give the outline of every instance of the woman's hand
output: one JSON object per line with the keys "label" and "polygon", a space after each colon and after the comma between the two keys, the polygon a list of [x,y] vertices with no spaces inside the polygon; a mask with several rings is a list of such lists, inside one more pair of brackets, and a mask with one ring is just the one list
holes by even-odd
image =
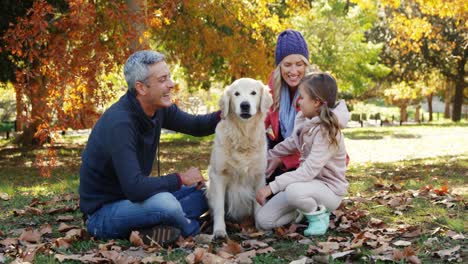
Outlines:
{"label": "woman's hand", "polygon": [[272,194],[272,190],[271,190],[270,186],[267,185],[258,190],[256,194],[256,199],[259,204],[263,206],[265,203],[267,198]]}
{"label": "woman's hand", "polygon": [[266,171],[266,178],[269,178],[278,167],[282,165],[282,163],[281,159],[277,158],[273,158],[268,161],[268,165]]}

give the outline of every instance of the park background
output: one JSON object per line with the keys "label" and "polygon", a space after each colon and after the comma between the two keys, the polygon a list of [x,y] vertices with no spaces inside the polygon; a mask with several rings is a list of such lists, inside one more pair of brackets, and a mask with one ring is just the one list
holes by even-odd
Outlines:
{"label": "park background", "polygon": [[[191,0],[160,1],[140,0],[114,1],[59,0],[25,1],[2,0],[0,9],[0,262],[23,261],[50,263],[61,261],[79,261],[100,262],[99,258],[131,262],[128,258],[133,244],[126,241],[94,241],[84,234],[77,202],[78,173],[81,154],[91,127],[103,111],[127,91],[122,68],[127,57],[136,50],[151,49],[163,52],[166,56],[176,82],[176,103],[188,112],[198,114],[217,110],[217,101],[224,87],[239,77],[252,77],[267,82],[274,67],[274,53],[276,38],[283,29],[292,28],[301,31],[309,45],[311,63],[321,70],[331,72],[338,80],[340,98],[346,99],[352,120],[344,131],[351,162],[348,171],[351,188],[344,207],[334,218],[335,226],[327,236],[309,240],[301,236],[302,226],[291,226],[262,235],[234,226],[232,244],[208,245],[189,241],[181,242],[178,250],[144,250],[133,260],[137,262],[146,257],[156,257],[151,262],[209,262],[222,255],[224,261],[252,261],[256,263],[286,263],[297,261],[368,262],[372,261],[423,262],[466,261],[466,210],[468,154],[467,102],[468,2],[460,0],[318,0],[314,1],[288,0],[225,1]],[[194,138],[165,131],[161,146],[162,172],[181,171],[196,163],[205,175],[213,137]],[[264,243],[242,244],[247,237]],[[63,222],[75,228],[63,227]]]}

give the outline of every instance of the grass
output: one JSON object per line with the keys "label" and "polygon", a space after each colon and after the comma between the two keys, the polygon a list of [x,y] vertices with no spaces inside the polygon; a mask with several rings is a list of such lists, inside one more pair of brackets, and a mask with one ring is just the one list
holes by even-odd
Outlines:
{"label": "grass", "polygon": [[[351,162],[347,172],[347,177],[350,183],[349,198],[362,197],[370,201],[356,205],[361,209],[369,211],[369,215],[363,220],[368,222],[371,217],[380,219],[390,226],[396,226],[402,223],[420,226],[424,231],[433,230],[438,227],[466,234],[467,226],[466,200],[468,193],[468,157],[466,136],[468,128],[465,124],[455,126],[418,126],[355,128],[344,130],[348,152],[351,158]],[[0,140],[0,193],[7,193],[11,199],[7,201],[0,200],[0,230],[4,235],[1,239],[13,236],[11,232],[17,229],[28,227],[38,228],[45,223],[54,223],[57,216],[48,214],[36,215],[30,213],[20,216],[15,216],[15,210],[23,209],[35,199],[45,202],[71,194],[75,199],[37,206],[44,211],[58,207],[76,206],[79,175],[80,155],[86,141],[86,136],[66,136],[55,146],[59,156],[57,165],[50,178],[41,178],[33,165],[36,153],[42,150],[19,148],[11,145],[11,141]],[[161,140],[161,174],[173,171],[182,171],[196,165],[206,175],[213,137],[196,138],[177,134],[164,134]],[[447,184],[450,191],[459,194],[460,200],[455,202],[452,208],[421,197],[414,197],[411,205],[400,215],[396,215],[393,209],[381,205],[374,199],[369,199],[380,191],[376,184],[388,185],[393,184],[400,186],[401,190],[390,193],[396,194],[412,190],[418,190],[429,184],[438,189]],[[281,239],[271,245],[276,251],[266,254],[260,254],[253,258],[254,263],[288,263],[307,254],[308,245],[298,244],[295,240]],[[436,234],[440,242],[429,246],[423,243],[432,237],[425,231],[415,243],[420,259],[425,263],[438,263],[444,260],[431,257],[431,252],[450,248],[455,245],[464,244],[463,240],[453,240],[442,234]],[[62,254],[77,254],[86,252],[97,248],[98,244],[107,241],[82,240],[73,243],[71,248],[61,251]],[[166,261],[185,263],[185,257],[190,253],[185,250],[176,249],[162,253]],[[367,263],[369,254],[368,249],[364,247],[351,261]],[[35,263],[57,263],[53,256],[42,253],[36,256]],[[72,215],[74,220],[66,224],[82,226],[79,210],[59,214]],[[313,238],[313,243],[327,240],[328,236]],[[125,247],[131,246],[128,241],[123,240],[116,243]],[[53,225],[53,238],[62,236]],[[329,236],[344,235],[331,229]],[[340,260],[335,260],[331,263],[345,263]]]}

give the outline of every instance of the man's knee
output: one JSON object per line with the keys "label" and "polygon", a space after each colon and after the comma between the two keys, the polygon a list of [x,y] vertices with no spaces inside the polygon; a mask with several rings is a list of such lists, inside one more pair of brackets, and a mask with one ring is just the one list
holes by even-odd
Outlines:
{"label": "man's knee", "polygon": [[170,215],[175,214],[183,213],[183,211],[180,203],[176,198],[175,196],[168,192],[163,192],[154,195],[146,200],[144,203],[144,205],[148,210],[153,211],[163,211]]}

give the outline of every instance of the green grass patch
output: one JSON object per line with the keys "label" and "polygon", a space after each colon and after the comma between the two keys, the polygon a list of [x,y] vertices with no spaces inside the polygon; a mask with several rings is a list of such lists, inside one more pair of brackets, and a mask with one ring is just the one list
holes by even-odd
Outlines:
{"label": "green grass patch", "polygon": [[[352,198],[359,197],[369,199],[368,203],[359,203],[358,208],[369,211],[369,215],[362,221],[369,221],[371,217],[381,219],[390,227],[404,224],[420,226],[425,232],[439,227],[459,232],[466,233],[467,214],[465,202],[468,195],[468,178],[466,174],[468,167],[468,154],[450,154],[444,153],[430,158],[419,158],[388,162],[355,162],[356,155],[352,156],[347,175],[350,185],[348,197]],[[83,226],[79,210],[64,213],[35,215],[30,212],[17,217],[15,211],[24,209],[36,199],[43,203],[68,194],[78,197],[80,156],[88,136],[64,135],[55,147],[58,155],[57,165],[53,170],[50,178],[42,178],[33,164],[37,153],[44,150],[23,148],[11,145],[10,141],[0,140],[0,193],[7,193],[11,198],[7,201],[0,201],[0,230],[6,235],[2,238],[14,236],[11,232],[16,229],[28,227],[38,228],[47,223],[53,223],[53,238],[62,237],[63,233],[58,232],[56,219],[58,215],[73,215],[73,220],[68,225]],[[359,140],[358,151],[377,144],[380,148],[373,155],[385,156],[392,147],[391,140],[418,140],[431,143],[446,133],[465,133],[466,122],[455,125],[449,124],[394,127],[355,128],[342,130],[347,140]],[[168,133],[161,136],[161,173],[165,174],[176,171],[183,171],[195,165],[206,175],[212,146],[213,136],[205,137],[195,137]],[[461,195],[461,201],[454,201],[452,206],[422,197],[414,197],[409,207],[396,214],[394,209],[370,199],[381,191],[380,185],[388,186],[393,184],[402,188],[388,193],[392,195],[397,195],[406,191],[418,190],[428,185],[438,188],[447,185],[450,192],[455,192]],[[253,259],[253,263],[288,263],[306,255],[308,246],[286,239],[280,239],[270,245],[276,250],[267,254],[259,254]],[[427,252],[450,248],[462,242],[451,239],[442,234],[429,235],[425,233],[413,243],[413,247],[418,249],[418,255],[424,263],[437,262]],[[74,243],[70,249],[57,249],[63,254],[80,254],[97,249],[98,245],[109,241],[82,240]],[[165,260],[184,264],[189,251],[176,249],[161,252]],[[55,204],[34,206],[44,212],[57,207],[76,207],[77,200],[55,202]],[[53,256],[41,253],[36,256],[35,263],[58,263]],[[370,254],[367,248],[363,248],[352,262],[366,263]],[[312,239],[314,244],[328,240],[328,236],[347,236],[333,230],[327,235]],[[437,237],[440,241],[431,246],[423,245],[431,237]],[[127,248],[132,246],[127,240],[118,240],[117,245]],[[447,143],[456,146],[460,143],[457,137]],[[423,151],[432,152],[432,148],[424,147]],[[331,263],[345,263],[338,260]],[[7,262],[14,261],[10,257]],[[75,263],[69,260],[65,263]]]}

